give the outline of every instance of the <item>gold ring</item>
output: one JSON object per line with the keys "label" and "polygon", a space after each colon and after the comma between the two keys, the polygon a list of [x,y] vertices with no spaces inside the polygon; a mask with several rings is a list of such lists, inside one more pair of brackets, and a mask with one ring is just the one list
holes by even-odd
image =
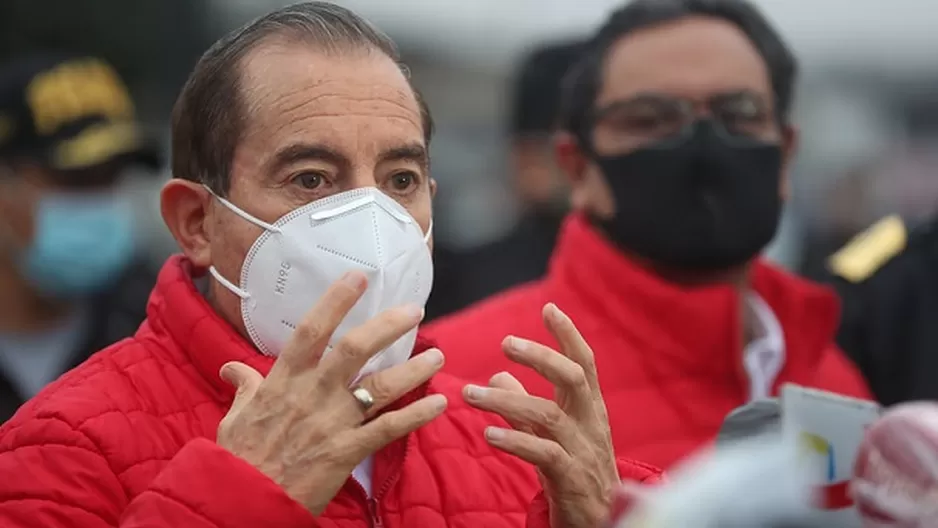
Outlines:
{"label": "gold ring", "polygon": [[373,406],[375,402],[371,393],[365,387],[358,386],[351,391],[352,396],[357,400],[365,412],[369,411]]}

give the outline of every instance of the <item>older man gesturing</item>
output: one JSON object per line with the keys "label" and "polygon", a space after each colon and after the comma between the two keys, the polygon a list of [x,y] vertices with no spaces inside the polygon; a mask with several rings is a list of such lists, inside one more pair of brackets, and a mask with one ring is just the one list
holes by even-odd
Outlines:
{"label": "older man gesturing", "polygon": [[[167,261],[150,301],[147,320],[134,338],[105,349],[25,405],[0,432],[0,525],[7,527],[348,527],[539,526],[591,528],[606,514],[610,490],[620,478],[655,479],[657,472],[632,462],[616,468],[588,349],[569,320],[551,311],[550,327],[568,337],[563,355],[534,346],[513,356],[557,383],[565,396],[556,401],[533,398],[497,378],[492,389],[463,398],[464,383],[438,373],[444,356],[416,335],[432,280],[430,204],[435,185],[428,172],[429,114],[402,72],[393,43],[353,13],[325,2],[308,2],[276,11],[223,38],[201,59],[180,96],[173,115],[173,175],[162,194],[162,215],[184,253]],[[512,454],[536,464],[548,491],[541,496],[535,468]],[[511,430],[499,413],[527,432]]]}

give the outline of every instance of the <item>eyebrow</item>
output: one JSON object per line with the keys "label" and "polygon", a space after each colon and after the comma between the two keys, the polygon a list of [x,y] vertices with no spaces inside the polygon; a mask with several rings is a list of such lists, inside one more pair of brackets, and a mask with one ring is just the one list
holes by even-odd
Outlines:
{"label": "eyebrow", "polygon": [[346,166],[350,165],[349,160],[344,156],[335,150],[323,145],[311,144],[294,144],[280,150],[276,153],[272,162],[272,172],[277,172],[294,163],[301,161],[322,161],[341,166]]}
{"label": "eyebrow", "polygon": [[418,164],[424,169],[429,168],[429,156],[425,146],[417,143],[407,145],[393,148],[382,153],[378,162],[403,161],[409,161]]}
{"label": "eyebrow", "polygon": [[717,94],[716,94],[711,98],[713,99],[717,98],[726,100],[727,99],[731,99],[747,97],[757,99],[761,101],[765,101],[765,96],[757,91],[750,89],[741,89],[737,90],[729,91]]}
{"label": "eyebrow", "polygon": [[[294,163],[302,161],[323,161],[339,166],[347,167],[351,165],[350,159],[332,148],[318,144],[294,144],[280,150],[276,153],[272,162],[272,172],[277,172]],[[411,161],[426,169],[429,165],[429,156],[427,150],[422,144],[416,143],[385,150],[379,157],[379,163],[394,161]]]}

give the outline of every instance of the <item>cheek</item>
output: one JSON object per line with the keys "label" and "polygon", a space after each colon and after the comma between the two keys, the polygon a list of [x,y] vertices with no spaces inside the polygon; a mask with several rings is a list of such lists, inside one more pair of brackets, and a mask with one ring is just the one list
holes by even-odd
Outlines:
{"label": "cheek", "polygon": [[430,228],[432,220],[432,199],[427,191],[422,189],[411,196],[409,200],[405,201],[399,202],[417,222],[423,232],[427,233]]}
{"label": "cheek", "polygon": [[231,213],[225,211],[216,216],[213,223],[210,243],[212,264],[227,278],[237,284],[239,281],[242,265],[251,247],[264,230],[251,224]]}
{"label": "cheek", "polygon": [[17,193],[15,200],[0,200],[0,238],[5,243],[11,243],[16,247],[28,247],[34,239],[36,228],[36,216],[38,208],[38,196]]}
{"label": "cheek", "polygon": [[575,208],[593,213],[601,218],[608,218],[615,214],[615,201],[611,191],[604,177],[598,168],[591,164],[584,173],[584,177],[573,184],[572,195],[572,202]]}

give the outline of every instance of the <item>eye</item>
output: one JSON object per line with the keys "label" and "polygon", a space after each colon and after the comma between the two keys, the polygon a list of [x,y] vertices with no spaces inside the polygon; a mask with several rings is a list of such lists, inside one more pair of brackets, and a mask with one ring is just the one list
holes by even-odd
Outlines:
{"label": "eye", "polygon": [[416,184],[418,177],[414,172],[407,171],[407,172],[398,173],[392,176],[390,180],[390,184],[395,191],[402,192],[406,191]]}
{"label": "eye", "polygon": [[304,172],[294,177],[292,182],[306,189],[312,190],[321,186],[324,179],[322,174],[313,172]]}

